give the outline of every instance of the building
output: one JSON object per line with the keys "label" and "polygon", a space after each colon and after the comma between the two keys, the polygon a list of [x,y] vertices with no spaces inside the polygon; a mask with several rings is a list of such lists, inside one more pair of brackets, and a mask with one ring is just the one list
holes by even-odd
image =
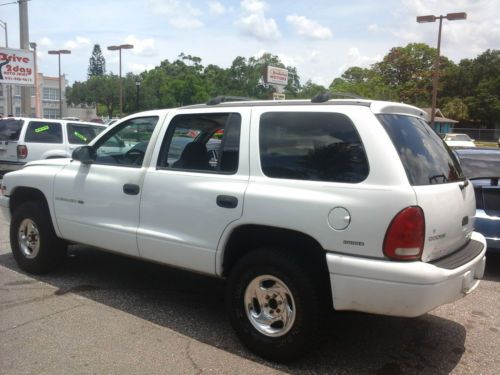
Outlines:
{"label": "building", "polygon": [[[434,124],[434,128],[437,133],[444,134],[453,132],[454,125],[458,123],[459,121],[447,118],[442,113],[439,108],[436,108],[435,113]],[[428,115],[429,121],[431,117],[432,110],[431,108],[422,108]]]}
{"label": "building", "polygon": [[[65,89],[68,83],[64,75],[62,77],[63,80],[62,91],[63,104],[62,109],[62,117],[60,113],[59,96],[59,81],[57,77],[44,76],[42,73],[38,73],[38,77],[40,98],[40,116],[44,118],[78,117],[83,120],[90,120],[96,117],[96,111],[95,107],[89,107],[84,105],[73,107],[68,107],[65,99]],[[21,114],[21,86],[12,85],[12,106],[9,105],[8,94],[8,86],[0,84],[0,114],[7,115],[13,115],[17,117],[23,116],[30,117],[36,117],[35,108],[35,88],[31,86],[31,114]]]}

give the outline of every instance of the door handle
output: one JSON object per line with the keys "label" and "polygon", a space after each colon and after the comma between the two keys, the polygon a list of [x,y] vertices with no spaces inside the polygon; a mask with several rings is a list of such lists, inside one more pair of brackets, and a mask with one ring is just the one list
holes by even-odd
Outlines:
{"label": "door handle", "polygon": [[223,195],[218,195],[216,201],[217,205],[223,208],[236,208],[238,204],[238,200],[237,198],[233,196]]}
{"label": "door handle", "polygon": [[133,184],[127,184],[123,185],[123,191],[125,194],[132,195],[136,195],[139,193],[140,189],[139,185]]}

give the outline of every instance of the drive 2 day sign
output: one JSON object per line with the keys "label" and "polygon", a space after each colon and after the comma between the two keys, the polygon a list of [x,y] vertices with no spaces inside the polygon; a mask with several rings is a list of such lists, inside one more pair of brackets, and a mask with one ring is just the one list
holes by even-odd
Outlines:
{"label": "drive 2 day sign", "polygon": [[35,83],[34,56],[32,51],[18,49],[0,48],[0,83],[6,84],[25,85],[34,85]]}

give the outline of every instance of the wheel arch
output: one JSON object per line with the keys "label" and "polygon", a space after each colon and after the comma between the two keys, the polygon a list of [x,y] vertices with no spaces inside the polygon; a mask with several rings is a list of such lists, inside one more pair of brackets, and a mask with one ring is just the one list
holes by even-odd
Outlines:
{"label": "wheel arch", "polygon": [[49,203],[46,196],[41,190],[31,187],[24,186],[16,187],[10,195],[9,204],[9,208],[11,216],[14,214],[15,210],[25,202],[32,201],[41,202],[43,207],[49,215],[52,221],[52,225],[57,234],[59,235],[57,226],[51,211],[49,207]]}
{"label": "wheel arch", "polygon": [[233,229],[224,247],[220,262],[221,262],[220,272],[223,277],[227,277],[238,260],[243,256],[254,249],[261,247],[279,248],[290,252],[290,254],[299,258],[307,266],[319,274],[323,280],[329,278],[328,269],[326,261],[326,252],[319,242],[312,237],[302,232],[289,229],[263,225],[249,224],[245,224]]}

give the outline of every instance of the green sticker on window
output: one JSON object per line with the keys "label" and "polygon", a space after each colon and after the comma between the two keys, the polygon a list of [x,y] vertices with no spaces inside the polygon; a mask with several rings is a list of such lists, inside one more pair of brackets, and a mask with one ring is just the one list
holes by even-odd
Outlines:
{"label": "green sticker on window", "polygon": [[49,126],[47,125],[40,127],[35,129],[35,133],[39,133],[49,130]]}
{"label": "green sticker on window", "polygon": [[74,135],[81,140],[85,142],[87,142],[87,138],[83,135],[77,131],[74,131]]}

